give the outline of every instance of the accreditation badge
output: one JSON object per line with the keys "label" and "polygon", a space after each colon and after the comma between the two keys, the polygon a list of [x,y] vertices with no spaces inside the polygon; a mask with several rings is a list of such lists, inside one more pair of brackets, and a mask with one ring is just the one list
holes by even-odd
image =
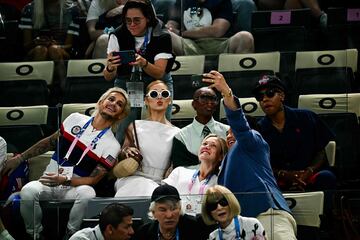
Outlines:
{"label": "accreditation badge", "polygon": [[185,213],[190,215],[195,216],[200,213],[201,213],[201,197],[197,195],[193,195],[193,196],[190,195],[185,198],[185,202],[184,200],[182,200],[184,205]]}
{"label": "accreditation badge", "polygon": [[127,91],[129,98],[131,106],[132,107],[138,107],[142,108],[144,105],[144,83],[142,82],[126,82]]}

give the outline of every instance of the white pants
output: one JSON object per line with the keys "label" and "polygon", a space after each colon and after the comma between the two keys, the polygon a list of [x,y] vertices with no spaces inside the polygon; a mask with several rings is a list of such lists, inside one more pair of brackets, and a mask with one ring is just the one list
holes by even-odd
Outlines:
{"label": "white pants", "polygon": [[38,200],[60,200],[71,199],[75,200],[74,204],[70,212],[67,227],[70,232],[74,232],[80,229],[81,224],[86,210],[89,199],[96,197],[95,190],[91,186],[85,185],[74,187],[69,187],[67,190],[60,187],[49,187],[42,184],[38,181],[31,181],[23,187],[20,193],[21,198],[20,211],[24,221],[27,233],[37,238],[38,234],[42,231],[43,228],[41,224],[42,216],[42,211]]}
{"label": "white pants", "polygon": [[262,213],[257,216],[257,218],[261,223],[265,229],[267,240],[296,240],[296,235],[297,229],[296,222],[292,215],[287,212],[283,210],[268,209],[267,211]]}

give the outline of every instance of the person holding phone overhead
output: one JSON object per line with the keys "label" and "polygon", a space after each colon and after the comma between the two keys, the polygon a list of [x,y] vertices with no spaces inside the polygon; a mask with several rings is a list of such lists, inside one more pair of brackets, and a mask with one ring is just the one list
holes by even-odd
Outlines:
{"label": "person holding phone overhead", "polygon": [[[131,114],[120,126],[117,133],[117,138],[121,143],[124,138],[124,133],[126,128],[132,120],[141,118],[141,108],[144,103],[144,90],[149,83],[155,79],[163,80],[168,86],[173,97],[173,84],[170,72],[174,59],[172,52],[171,38],[169,33],[163,25],[163,24],[156,16],[153,6],[149,0],[128,0],[123,9],[123,23],[109,36],[107,65],[104,71],[104,76],[106,80],[111,81],[115,79],[114,85],[128,90],[132,106]],[[121,57],[113,53],[125,50],[135,50],[135,61],[123,65]],[[167,118],[171,119],[171,104],[167,111]]]}

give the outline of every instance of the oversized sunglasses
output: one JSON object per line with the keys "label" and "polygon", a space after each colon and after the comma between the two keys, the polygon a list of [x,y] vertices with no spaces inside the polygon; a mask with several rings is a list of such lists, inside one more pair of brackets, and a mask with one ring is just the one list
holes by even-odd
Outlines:
{"label": "oversized sunglasses", "polygon": [[140,24],[142,19],[144,19],[144,17],[140,17],[128,18],[126,16],[125,21],[127,25],[131,25],[133,22],[135,25],[139,25]]}
{"label": "oversized sunglasses", "polygon": [[207,211],[210,212],[211,212],[217,209],[219,203],[222,207],[225,207],[229,205],[227,199],[224,197],[221,198],[221,199],[215,202],[208,202],[206,206]]}
{"label": "oversized sunglasses", "polygon": [[269,89],[264,90],[266,91],[258,92],[255,96],[256,100],[259,102],[263,101],[263,99],[265,95],[269,98],[270,98],[274,97],[277,92],[280,92],[276,89],[273,88]]}
{"label": "oversized sunglasses", "polygon": [[218,102],[218,99],[216,95],[201,95],[194,98],[194,99],[202,104],[209,102],[213,102],[214,103]]}
{"label": "oversized sunglasses", "polygon": [[168,90],[163,90],[159,92],[155,90],[153,90],[149,91],[146,95],[147,96],[154,99],[158,98],[160,96],[165,99],[169,98],[171,95],[170,91]]}

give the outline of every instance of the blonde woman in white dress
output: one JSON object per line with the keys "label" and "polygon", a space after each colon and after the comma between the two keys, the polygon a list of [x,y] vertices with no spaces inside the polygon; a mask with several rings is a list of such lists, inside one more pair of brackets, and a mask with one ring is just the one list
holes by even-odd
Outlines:
{"label": "blonde woman in white dress", "polygon": [[134,139],[134,125],[130,124],[128,128],[128,133],[126,136],[121,154],[122,158],[137,156],[142,155],[141,165],[133,175],[126,177],[118,178],[115,184],[116,197],[137,197],[142,196],[146,197],[151,196],[152,192],[160,183],[170,165],[170,156],[173,138],[178,133],[180,129],[172,125],[165,115],[167,108],[171,102],[171,95],[167,85],[162,80],[156,80],[148,85],[145,98],[145,102],[148,112],[148,117],[144,120],[136,120],[135,124],[138,141],[137,145],[140,148],[131,147]]}

